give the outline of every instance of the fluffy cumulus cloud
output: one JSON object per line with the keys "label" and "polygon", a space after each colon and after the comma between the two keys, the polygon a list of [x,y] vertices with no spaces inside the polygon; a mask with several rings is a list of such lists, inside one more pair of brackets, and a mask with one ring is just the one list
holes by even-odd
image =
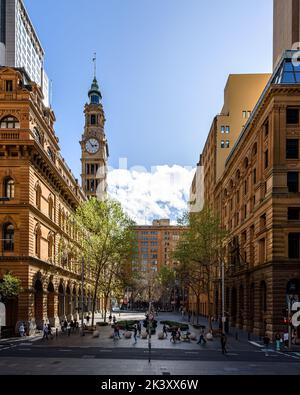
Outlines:
{"label": "fluffy cumulus cloud", "polygon": [[153,219],[170,218],[172,223],[176,223],[178,217],[187,209],[187,205],[189,198],[189,192],[195,169],[187,168],[176,165],[170,166],[164,165],[155,167],[149,172],[140,169],[115,169],[110,171],[108,177],[108,183],[109,195],[113,198],[121,202],[124,209],[134,221],[139,224],[150,224]]}

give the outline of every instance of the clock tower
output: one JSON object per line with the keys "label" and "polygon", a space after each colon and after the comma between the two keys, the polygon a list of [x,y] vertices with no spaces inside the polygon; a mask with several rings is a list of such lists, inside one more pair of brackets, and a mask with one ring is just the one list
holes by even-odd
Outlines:
{"label": "clock tower", "polygon": [[107,189],[107,168],[108,146],[104,130],[105,122],[105,116],[102,104],[101,105],[102,96],[95,76],[90,89],[88,93],[89,101],[85,106],[84,110],[85,118],[85,123],[84,132],[82,136],[81,147],[82,153],[81,157],[82,167],[82,172],[81,176],[82,180],[82,187],[85,193],[89,197],[94,196],[102,200],[106,197]]}

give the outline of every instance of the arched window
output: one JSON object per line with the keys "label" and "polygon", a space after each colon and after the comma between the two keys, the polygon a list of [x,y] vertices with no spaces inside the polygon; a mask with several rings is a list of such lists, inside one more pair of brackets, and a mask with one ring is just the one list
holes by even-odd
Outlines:
{"label": "arched window", "polygon": [[42,138],[41,134],[37,128],[35,127],[34,126],[33,133],[35,140],[41,144],[42,142]]}
{"label": "arched window", "polygon": [[41,188],[39,184],[37,184],[35,189],[36,191],[36,205],[39,210],[41,209],[41,199],[42,193]]}
{"label": "arched window", "polygon": [[15,190],[15,184],[13,179],[9,177],[4,180],[4,197],[6,197],[10,199],[12,199],[14,198]]}
{"label": "arched window", "polygon": [[14,228],[13,224],[9,223],[5,223],[3,227],[3,250],[6,251],[14,251]]}
{"label": "arched window", "polygon": [[247,169],[249,164],[249,161],[247,157],[244,159],[244,168]]}
{"label": "arched window", "polygon": [[37,225],[35,231],[35,255],[40,258],[41,246],[41,231],[40,226]]}
{"label": "arched window", "polygon": [[50,196],[48,200],[48,214],[50,219],[53,220],[53,198]]}
{"label": "arched window", "polygon": [[49,260],[52,260],[54,253],[54,239],[52,234],[50,233],[48,237],[48,256]]}
{"label": "arched window", "polygon": [[20,128],[20,124],[18,119],[12,116],[8,116],[4,118],[2,118],[0,125],[1,125],[1,129],[18,129]]}

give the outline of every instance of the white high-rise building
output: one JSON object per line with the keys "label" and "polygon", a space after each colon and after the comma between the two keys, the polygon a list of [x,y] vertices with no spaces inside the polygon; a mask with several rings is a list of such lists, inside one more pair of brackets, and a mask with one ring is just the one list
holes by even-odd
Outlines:
{"label": "white high-rise building", "polygon": [[31,80],[41,86],[44,96],[44,102],[45,106],[49,107],[49,81],[46,73],[44,69],[44,51],[28,15],[22,0],[0,0],[0,65],[12,67],[24,68]]}

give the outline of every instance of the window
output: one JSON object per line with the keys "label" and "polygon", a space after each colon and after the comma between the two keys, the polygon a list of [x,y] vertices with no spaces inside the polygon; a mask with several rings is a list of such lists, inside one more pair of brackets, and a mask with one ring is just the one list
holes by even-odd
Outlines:
{"label": "window", "polygon": [[221,140],[221,148],[225,148],[225,141],[223,140]]}
{"label": "window", "polygon": [[3,251],[14,251],[14,226],[10,223],[5,223],[3,227]]}
{"label": "window", "polygon": [[35,127],[33,130],[33,132],[35,140],[41,144],[42,142],[41,134],[40,134],[39,130]]}
{"label": "window", "polygon": [[230,147],[230,143],[229,140],[226,140],[225,148],[229,148]]}
{"label": "window", "polygon": [[20,124],[17,118],[16,118],[12,116],[10,116],[3,118],[1,121],[1,129],[16,129],[20,128]]}
{"label": "window", "polygon": [[229,134],[230,132],[230,126],[226,126],[225,131],[226,134]]}
{"label": "window", "polygon": [[299,157],[299,140],[297,139],[287,139],[286,142],[286,159],[298,159]]}
{"label": "window", "polygon": [[12,92],[13,90],[13,81],[11,80],[6,80],[5,85],[6,92]]}
{"label": "window", "polygon": [[299,124],[299,109],[297,108],[287,108],[286,113],[286,123],[289,124]]}
{"label": "window", "polygon": [[38,257],[40,257],[40,253],[41,247],[40,249],[41,245],[40,247],[41,241],[41,231],[39,226],[37,226],[35,232],[35,255]]}
{"label": "window", "polygon": [[265,229],[266,227],[267,222],[266,221],[266,214],[265,214],[261,216],[260,219],[260,224],[261,230]]}
{"label": "window", "polygon": [[94,114],[92,114],[90,119],[91,121],[91,125],[96,125],[96,115]]}
{"label": "window", "polygon": [[269,159],[268,150],[266,150],[264,154],[264,165],[265,169],[267,169],[269,165]]}
{"label": "window", "polygon": [[52,221],[53,217],[53,200],[51,196],[48,201],[48,211],[49,217]]}
{"label": "window", "polygon": [[36,205],[39,210],[41,209],[41,199],[42,193],[41,188],[39,184],[37,184],[36,187]]}
{"label": "window", "polygon": [[300,234],[298,233],[290,233],[288,237],[288,257],[291,259],[299,259],[299,238]]}
{"label": "window", "polygon": [[265,263],[266,259],[266,242],[264,238],[259,241],[259,256],[260,262],[261,264]]}
{"label": "window", "polygon": [[294,208],[289,207],[288,210],[288,220],[299,220],[300,218],[300,208],[296,208],[292,207]]}
{"label": "window", "polygon": [[100,100],[99,96],[97,95],[92,95],[91,98],[91,103],[94,104],[99,104]]}
{"label": "window", "polygon": [[47,150],[48,155],[50,159],[54,162],[55,162],[55,158],[54,153],[50,147],[48,147]]}
{"label": "window", "polygon": [[296,193],[299,192],[299,181],[298,172],[288,172],[287,175],[287,183],[288,191],[292,193]]}
{"label": "window", "polygon": [[13,199],[15,194],[15,185],[14,180],[10,178],[6,178],[4,182],[4,197],[11,199]]}
{"label": "window", "polygon": [[264,124],[263,129],[264,127],[264,137],[267,137],[269,134],[269,121],[267,120]]}
{"label": "window", "polygon": [[244,205],[244,219],[248,218],[247,217],[247,205]]}
{"label": "window", "polygon": [[247,116],[247,111],[243,111],[242,114],[243,114],[243,118],[245,118],[246,120]]}
{"label": "window", "polygon": [[53,256],[53,245],[54,247],[53,236],[51,235],[49,235],[48,240],[48,258],[51,260]]}
{"label": "window", "polygon": [[221,126],[221,133],[224,134],[225,132],[225,126]]}
{"label": "window", "polygon": [[253,184],[255,185],[257,181],[257,171],[255,168],[253,171]]}

